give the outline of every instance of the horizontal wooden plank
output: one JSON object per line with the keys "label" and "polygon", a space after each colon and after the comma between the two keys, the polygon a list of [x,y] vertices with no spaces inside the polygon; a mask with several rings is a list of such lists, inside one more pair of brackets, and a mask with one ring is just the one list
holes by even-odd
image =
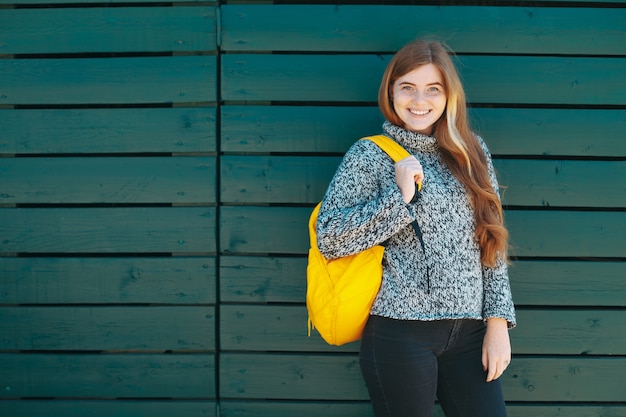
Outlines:
{"label": "horizontal wooden plank", "polygon": [[28,154],[139,153],[155,152],[164,153],[216,152],[216,107],[200,107],[198,108],[66,109],[22,110],[5,109],[0,111],[0,125],[4,126],[0,133],[0,154]]}
{"label": "horizontal wooden plank", "polygon": [[225,302],[240,303],[289,302],[304,303],[306,287],[306,269],[307,259],[303,257],[268,257],[246,256],[221,256],[219,264],[220,286],[220,301]]}
{"label": "horizontal wooden plank", "polygon": [[215,236],[215,207],[169,207],[149,208],[137,207],[131,208],[0,208],[0,232],[3,237],[0,243],[0,253],[63,253],[67,252],[84,253],[149,253],[153,252],[190,253],[201,253],[214,252],[216,247]]}
{"label": "horizontal wooden plank", "polygon": [[323,400],[368,400],[368,395],[360,371],[358,356],[354,355],[333,356],[329,355],[298,355],[221,353],[219,366],[220,394],[221,399],[240,399]]}
{"label": "horizontal wooden plank", "polygon": [[0,257],[0,269],[3,273],[0,282],[0,304],[109,304],[214,304],[216,300],[216,263],[214,258],[202,257],[167,257],[159,258],[143,257],[71,258],[67,257],[51,258],[40,257],[18,258]]}
{"label": "horizontal wooden plank", "polygon": [[626,234],[626,212],[538,211],[524,211],[513,210],[505,212],[505,222],[511,234],[511,254],[515,256],[574,257],[598,257],[602,258],[613,257],[623,258],[625,253],[623,239]]}
{"label": "horizontal wooden plank", "polygon": [[[506,188],[501,189],[504,204],[516,206],[591,207],[626,207],[626,193],[623,187],[623,178],[626,178],[626,161],[579,161],[519,160],[494,160],[500,183]],[[232,203],[314,203],[322,199],[327,186],[340,163],[340,157],[272,156],[246,156],[223,156],[221,166],[221,198],[223,202]]]}
{"label": "horizontal wooden plank", "polygon": [[310,337],[307,336],[307,311],[304,305],[285,306],[267,305],[222,305],[220,309],[220,348],[222,352],[234,351],[241,352],[266,352],[358,352],[359,346],[358,342],[337,347],[326,344],[317,331],[313,330]]}
{"label": "horizontal wooden plank", "polygon": [[[469,103],[581,105],[626,105],[626,86],[621,81],[626,69],[626,60],[619,58],[584,58],[525,56],[459,56],[459,66]],[[275,101],[360,102],[375,103],[382,73],[389,59],[388,55],[334,55],[226,54],[222,60],[222,98],[227,101]],[[543,74],[539,79],[535,74]]]}
{"label": "horizontal wooden plank", "polygon": [[[622,240],[626,233],[626,212],[587,212],[579,211],[507,210],[505,214],[505,221],[511,234],[512,256],[573,257],[624,257]],[[233,207],[221,207],[221,248],[224,254],[306,254],[308,250],[308,237],[307,224],[312,208],[270,207]]]}
{"label": "horizontal wooden plank", "polygon": [[626,190],[623,185],[623,180],[626,176],[626,161],[563,161],[523,160],[506,159],[494,161],[500,184],[504,187],[501,191],[503,204],[517,206],[531,206],[615,208],[626,207]]}
{"label": "horizontal wooden plank", "polygon": [[[470,108],[470,115],[478,132],[489,145],[491,153],[495,155],[525,155],[607,157],[626,157],[626,141],[618,139],[626,136],[626,110],[549,109],[475,108]],[[597,126],[597,134],[589,135],[589,124]]]}
{"label": "horizontal wooden plank", "polygon": [[624,310],[564,309],[521,309],[517,311],[518,326],[510,333],[512,346],[516,354],[556,354],[583,355],[607,355],[624,356],[626,352],[626,315]]}
{"label": "horizontal wooden plank", "polygon": [[0,54],[94,53],[111,53],[185,51],[216,51],[216,7],[125,7],[59,8],[5,9],[0,16]]}
{"label": "horizontal wooden plank", "polygon": [[217,409],[215,401],[159,400],[127,400],[123,401],[115,400],[5,400],[0,402],[0,414],[15,417],[31,417],[37,415],[45,415],[51,417],[83,417],[87,414],[91,417],[108,417],[112,416],[121,417],[170,417],[174,415],[184,415],[188,417],[217,417]]}
{"label": "horizontal wooden plank", "polygon": [[114,58],[28,59],[0,60],[0,105],[44,105],[157,103],[216,102],[216,56],[169,56],[167,57],[136,57]]}
{"label": "horizontal wooden plank", "polygon": [[[518,326],[510,333],[514,354],[621,355],[626,354],[626,325],[623,311],[604,310],[542,309],[518,309],[517,316]],[[311,337],[307,337],[307,313],[304,305],[292,306],[258,305],[223,305],[220,310],[221,348],[227,351],[299,351],[303,352],[324,351],[349,351],[358,352],[359,347],[357,343],[336,347],[327,345],[315,330],[311,333]]]}
{"label": "horizontal wooden plank", "polygon": [[184,157],[67,157],[45,158],[0,158],[0,204],[79,203],[146,203],[207,204],[216,202],[216,157]]}
{"label": "horizontal wooden plank", "polygon": [[168,350],[180,352],[195,351],[207,351],[215,349],[215,308],[211,306],[133,307],[0,307],[0,320],[3,324],[1,350],[69,351],[125,350],[140,351],[164,351]]}
{"label": "horizontal wooden plank", "polygon": [[215,356],[209,353],[197,354],[37,354],[0,353],[0,373],[3,377],[3,388],[0,392],[0,398],[14,399],[19,397],[32,398],[50,397],[79,399],[118,398],[166,398],[200,399],[205,400],[215,398]]}
{"label": "horizontal wooden plank", "polygon": [[573,306],[605,306],[626,307],[626,279],[626,262],[542,261],[516,261],[509,267],[509,271],[512,290],[516,305]]}
{"label": "horizontal wooden plank", "polygon": [[[57,4],[59,4],[59,0],[0,0],[0,4],[15,5]],[[78,4],[80,5],[85,4],[102,3],[101,0],[63,0],[63,4]],[[194,3],[198,2],[207,3],[217,3],[217,0],[189,0],[191,1],[183,0],[174,0],[170,3]],[[129,2],[126,0],[111,0],[110,3],[114,4],[125,3]],[[153,0],[137,0],[132,3],[154,3]]]}
{"label": "horizontal wooden plank", "polygon": [[[223,399],[346,400],[366,400],[368,396],[360,372],[357,355],[296,355],[246,354],[226,353],[220,356],[220,392]],[[501,378],[506,400],[513,401],[535,402],[539,401],[560,402],[611,401],[618,402],[624,399],[623,387],[626,382],[626,359],[622,357],[610,358],[576,357],[514,357],[510,366]],[[316,383],[323,380],[324,384]]]}
{"label": "horizontal wooden plank", "polygon": [[223,105],[221,109],[221,149],[225,152],[267,153],[272,152],[316,152],[343,153],[360,137],[379,132],[384,121],[377,107],[295,106],[280,105],[268,106],[246,105]]}
{"label": "horizontal wooden plank", "polygon": [[[317,401],[319,402],[289,401],[284,402],[272,401],[220,401],[220,417],[257,417],[261,416],[284,417],[316,417],[320,416],[331,417],[373,417],[373,412],[369,402],[343,402],[337,401],[327,402]],[[592,416],[613,417],[626,417],[626,406],[609,404],[603,405],[573,404],[538,405],[530,404],[507,404],[508,417],[526,417],[530,416],[537,417],[588,417]],[[433,417],[446,417],[439,406],[435,406]]]}
{"label": "horizontal wooden plank", "polygon": [[[445,6],[323,5],[224,5],[222,11],[224,32],[222,45],[224,50],[247,51],[329,51],[388,52],[398,50],[406,43],[418,37],[425,36],[445,40],[456,53],[556,54],[626,55],[623,39],[623,24],[626,19],[626,9],[592,8],[560,8],[476,6]],[[371,24],[383,20],[385,25]]]}
{"label": "horizontal wooden plank", "polygon": [[236,254],[304,254],[308,252],[308,237],[307,224],[312,208],[266,207],[257,207],[225,206],[220,208],[220,246],[222,253],[227,255]]}
{"label": "horizontal wooden plank", "polygon": [[[378,107],[290,106],[246,106],[226,105],[221,108],[221,147],[224,152],[243,152],[250,153],[289,152],[344,153],[358,138],[381,132],[383,120]],[[620,156],[626,156],[626,142],[619,138],[626,136],[626,110],[543,109],[489,108],[470,108],[470,114],[478,133],[482,135],[494,155]],[[589,135],[587,127],[594,124],[594,131],[598,134]]]}
{"label": "horizontal wooden plank", "polygon": [[[517,306],[559,306],[620,307],[626,306],[626,282],[623,278],[626,274],[626,262],[544,261],[531,261],[525,260],[512,262],[509,273],[514,300]],[[306,269],[307,259],[303,257],[281,257],[225,256],[220,259],[220,298],[223,302],[238,303],[265,303],[269,302],[290,303],[304,303],[306,290]]]}
{"label": "horizontal wooden plank", "polygon": [[[373,411],[369,401],[364,401],[358,402],[352,401],[348,402],[334,401],[325,402],[285,401],[247,401],[226,400],[220,402],[220,417],[258,417],[262,416],[283,417],[374,417]],[[440,413],[433,415],[433,417],[445,417]]]}
{"label": "horizontal wooden plank", "polygon": [[321,200],[328,185],[340,162],[340,158],[336,157],[247,156],[223,156],[221,160],[221,171],[220,175],[221,191],[221,201],[227,203],[313,203]]}

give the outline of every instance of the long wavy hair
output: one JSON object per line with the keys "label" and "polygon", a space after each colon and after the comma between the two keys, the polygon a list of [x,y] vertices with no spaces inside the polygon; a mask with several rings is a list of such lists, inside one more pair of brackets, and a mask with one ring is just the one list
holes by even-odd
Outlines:
{"label": "long wavy hair", "polygon": [[435,124],[433,132],[442,151],[443,159],[453,174],[465,187],[470,195],[476,223],[475,236],[480,247],[482,264],[493,267],[500,255],[508,260],[508,232],[503,223],[503,211],[500,199],[491,185],[486,156],[480,144],[469,126],[465,94],[460,78],[450,57],[451,51],[438,41],[417,40],[406,45],[395,54],[385,70],[379,90],[378,99],[379,108],[386,119],[397,126],[406,127],[394,110],[392,94],[394,84],[398,78],[423,65],[434,64],[440,71],[443,79],[447,100],[445,112]]}

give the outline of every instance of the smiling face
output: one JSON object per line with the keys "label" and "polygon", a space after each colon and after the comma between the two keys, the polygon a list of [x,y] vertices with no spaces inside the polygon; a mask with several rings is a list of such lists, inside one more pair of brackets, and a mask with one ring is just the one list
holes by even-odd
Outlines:
{"label": "smiling face", "polygon": [[404,124],[404,128],[422,134],[431,135],[435,124],[445,111],[447,99],[443,78],[439,69],[434,64],[427,64],[418,67],[412,71],[398,78],[393,85],[393,108]]}

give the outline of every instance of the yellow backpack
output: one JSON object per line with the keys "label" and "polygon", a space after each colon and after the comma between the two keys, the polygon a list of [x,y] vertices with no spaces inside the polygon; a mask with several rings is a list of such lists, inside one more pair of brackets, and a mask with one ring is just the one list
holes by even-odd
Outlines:
{"label": "yellow backpack", "polygon": [[[317,242],[316,225],[321,203],[319,203],[312,212],[309,221],[310,249],[308,255],[306,303],[309,317],[308,322],[309,336],[312,328],[316,328],[324,340],[329,344],[338,346],[347,343],[360,340],[363,330],[368,319],[371,307],[378,292],[382,281],[382,262],[384,251],[384,246],[375,246],[356,254],[332,260],[325,259],[318,249]],[[362,140],[372,140],[396,162],[410,155],[404,148],[393,140],[383,135],[362,138]]]}

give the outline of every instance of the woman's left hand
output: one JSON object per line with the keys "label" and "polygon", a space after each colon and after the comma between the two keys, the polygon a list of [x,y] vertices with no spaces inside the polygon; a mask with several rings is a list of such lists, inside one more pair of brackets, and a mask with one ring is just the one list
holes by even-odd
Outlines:
{"label": "woman's left hand", "polygon": [[508,324],[506,320],[502,318],[489,318],[487,321],[487,330],[483,341],[482,354],[482,362],[483,368],[487,373],[487,382],[493,381],[499,378],[504,372],[508,366],[511,360],[511,349],[508,328]]}

